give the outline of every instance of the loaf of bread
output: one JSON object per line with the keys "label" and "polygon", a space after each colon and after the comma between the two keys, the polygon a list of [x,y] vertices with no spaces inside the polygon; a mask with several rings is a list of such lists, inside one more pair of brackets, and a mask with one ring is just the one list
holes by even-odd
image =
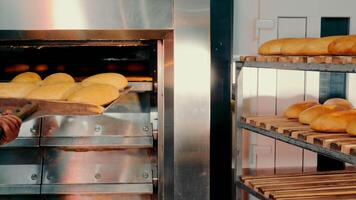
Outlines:
{"label": "loaf of bread", "polygon": [[315,38],[296,38],[294,39],[284,43],[281,48],[281,53],[282,55],[293,56],[302,56],[306,54],[303,51],[303,49],[307,44],[316,40]]}
{"label": "loaf of bread", "polygon": [[319,117],[313,120],[310,126],[313,130],[321,132],[346,132],[347,127],[351,121],[356,120],[356,110],[349,110],[347,111],[341,111],[333,112],[326,114],[322,115]]}
{"label": "loaf of bread", "polygon": [[284,44],[289,41],[295,39],[293,38],[285,38],[281,39],[277,39],[268,41],[262,44],[257,52],[261,55],[281,55],[281,49]]}
{"label": "loaf of bread", "polygon": [[101,73],[103,74],[99,74],[92,76],[91,76],[83,80],[82,83],[83,86],[88,86],[92,84],[107,84],[111,85],[115,87],[119,90],[121,90],[128,86],[128,82],[126,78],[122,75],[117,73]]}
{"label": "loaf of bread", "polygon": [[24,72],[26,73],[22,73],[18,75],[11,80],[11,82],[20,83],[38,83],[42,80],[40,76],[36,73],[32,72]]}
{"label": "loaf of bread", "polygon": [[299,116],[299,122],[303,123],[304,124],[311,124],[312,121],[322,115],[333,112],[338,111],[346,110],[346,108],[340,106],[334,105],[316,105],[314,106],[309,108],[301,112]]}
{"label": "loaf of bread", "polygon": [[346,132],[351,135],[356,136],[356,119],[354,120],[353,120],[347,125]]}
{"label": "loaf of bread", "polygon": [[26,98],[31,99],[51,100],[66,100],[67,97],[76,90],[79,88],[78,84],[72,83],[60,83],[56,84],[44,85],[33,90],[26,96]]}
{"label": "loaf of bread", "polygon": [[283,115],[288,118],[294,119],[298,119],[299,118],[299,114],[303,111],[309,108],[319,104],[318,102],[314,101],[304,101],[306,102],[302,102],[294,104],[290,106],[284,111]]}
{"label": "loaf of bread", "polygon": [[348,100],[340,98],[333,98],[331,99],[330,99],[326,101],[325,101],[323,105],[333,105],[341,107],[344,107],[346,111],[347,110],[352,109],[353,107],[353,106]]}
{"label": "loaf of bread", "polygon": [[9,83],[1,83],[0,86],[0,97],[5,98],[23,98],[29,94],[30,92],[36,88],[37,88],[37,84],[33,83],[12,82],[11,82]]}
{"label": "loaf of bread", "polygon": [[97,105],[99,106],[106,105],[113,101],[119,97],[119,90],[115,87],[111,85],[107,84],[91,84],[91,85],[83,87],[78,90],[70,95],[67,99],[68,101],[81,103],[85,103]]}
{"label": "loaf of bread", "polygon": [[320,38],[313,40],[310,41],[305,44],[301,51],[303,51],[299,54],[309,56],[325,55],[329,55],[329,45],[336,40],[345,37],[343,36],[329,36],[331,37],[326,37]]}
{"label": "loaf of bread", "polygon": [[42,81],[41,85],[47,85],[63,83],[73,83],[75,82],[74,78],[70,75],[65,73],[56,73],[48,76]]}
{"label": "loaf of bread", "polygon": [[328,48],[330,54],[335,55],[356,55],[356,48],[352,48],[355,46],[356,46],[356,36],[354,35],[352,36],[343,37],[338,39],[337,39],[330,44]]}

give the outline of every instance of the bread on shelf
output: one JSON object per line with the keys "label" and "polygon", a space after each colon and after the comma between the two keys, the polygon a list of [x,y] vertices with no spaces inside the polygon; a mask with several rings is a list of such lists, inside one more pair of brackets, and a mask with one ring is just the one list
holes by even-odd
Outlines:
{"label": "bread on shelf", "polygon": [[306,54],[303,51],[303,49],[308,43],[316,41],[316,39],[314,38],[294,38],[296,39],[289,40],[289,41],[284,43],[281,48],[281,53],[282,55],[293,56],[302,56]]}
{"label": "bread on shelf", "polygon": [[305,110],[309,108],[319,104],[318,102],[314,101],[306,101],[302,102],[296,103],[290,106],[284,111],[283,116],[289,118],[293,119],[297,119],[299,118],[299,114]]}
{"label": "bread on shelf", "polygon": [[343,107],[347,110],[348,109],[352,109],[353,107],[353,105],[348,100],[340,98],[333,98],[331,99],[327,99],[329,100],[325,101],[323,105],[325,105],[330,106],[328,105],[334,106],[332,105],[336,106]]}
{"label": "bread on shelf", "polygon": [[305,124],[311,124],[312,121],[317,118],[325,114],[326,114],[337,111],[348,110],[344,107],[343,107],[335,105],[316,105],[314,106],[309,108],[301,112],[299,116],[299,122]]}
{"label": "bread on shelf", "polygon": [[313,130],[323,132],[346,132],[347,127],[351,121],[356,120],[356,110],[350,110],[346,111],[341,111],[325,114],[313,120],[310,126]]}
{"label": "bread on shelf", "polygon": [[294,39],[292,38],[286,38],[282,39],[277,39],[268,41],[261,45],[258,51],[259,54],[262,55],[281,55],[281,49],[284,43],[288,42],[289,41]]}
{"label": "bread on shelf", "polygon": [[342,38],[344,38],[344,36],[332,36],[328,37],[318,38],[311,41],[307,42],[301,50],[301,54],[304,55],[309,56],[328,55],[330,54],[328,49],[330,44],[336,40]]}
{"label": "bread on shelf", "polygon": [[341,38],[340,38],[334,41],[329,45],[328,49],[331,55],[356,55],[356,35],[351,35],[353,36],[349,36]]}

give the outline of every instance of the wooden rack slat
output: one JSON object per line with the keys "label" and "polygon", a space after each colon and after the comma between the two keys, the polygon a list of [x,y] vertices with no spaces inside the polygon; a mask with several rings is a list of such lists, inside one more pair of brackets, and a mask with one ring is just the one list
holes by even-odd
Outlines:
{"label": "wooden rack slat", "polygon": [[289,199],[355,199],[356,195],[356,171],[340,171],[336,172],[326,172],[322,173],[318,172],[314,173],[281,175],[259,176],[255,177],[251,176],[242,177],[240,182],[250,189],[254,193],[258,193],[266,199],[286,200]]}
{"label": "wooden rack slat", "polygon": [[[302,141],[306,143],[320,147],[337,152],[351,156],[356,155],[356,137],[353,136],[346,133],[326,133],[313,131],[308,125],[302,124],[297,121],[297,119],[289,119],[279,116],[250,116],[246,117],[242,117],[241,120],[246,124],[269,132],[268,135],[275,135],[277,140],[280,137],[285,136],[298,141]],[[354,158],[352,163],[356,164],[356,158]]]}

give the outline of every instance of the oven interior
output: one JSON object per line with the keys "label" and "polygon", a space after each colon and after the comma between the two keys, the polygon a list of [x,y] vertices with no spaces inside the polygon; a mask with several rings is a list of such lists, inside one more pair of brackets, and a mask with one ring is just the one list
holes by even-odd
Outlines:
{"label": "oven interior", "polygon": [[130,92],[124,95],[102,115],[90,116],[46,116],[30,121],[24,122],[21,128],[19,138],[7,145],[0,147],[0,199],[64,199],[68,200],[91,199],[145,200],[157,198],[157,133],[158,127],[157,98],[157,62],[158,58],[157,49],[157,41],[153,40],[125,41],[100,40],[96,41],[0,41],[0,81],[9,81],[19,73],[30,71],[38,73],[42,78],[57,72],[63,72],[71,75],[78,81],[95,74],[106,72],[114,72],[123,74],[127,77],[132,88]]}

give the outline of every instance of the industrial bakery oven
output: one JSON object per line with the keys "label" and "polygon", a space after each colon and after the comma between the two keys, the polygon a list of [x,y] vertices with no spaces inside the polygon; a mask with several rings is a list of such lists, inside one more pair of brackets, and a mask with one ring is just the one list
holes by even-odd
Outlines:
{"label": "industrial bakery oven", "polygon": [[[0,53],[1,61],[1,81],[8,81],[17,74],[26,71],[34,71],[43,77],[55,72],[62,72],[71,74],[78,82],[84,77],[103,72],[116,72],[125,75],[129,81],[129,92],[121,95],[118,101],[108,107],[104,114],[91,116],[72,116],[69,111],[68,115],[44,116],[25,122],[21,128],[20,137],[8,145],[3,146],[0,151],[2,172],[0,176],[1,186],[1,199],[7,199],[17,197],[55,199],[125,199],[152,199],[157,198],[158,182],[158,157],[159,131],[158,124],[162,123],[158,105],[163,100],[158,98],[158,91],[162,84],[159,80],[159,71],[162,67],[163,42],[154,37],[144,40],[106,40],[101,35],[101,40],[72,38],[78,33],[71,31],[58,33],[48,32],[44,34],[60,35],[65,34],[72,37],[60,40],[39,38],[45,33],[33,31],[20,33],[27,40],[2,40]],[[14,36],[19,32],[5,32]],[[97,35],[109,33],[97,31]],[[81,32],[81,34],[93,34],[93,32]]]}
{"label": "industrial bakery oven", "polygon": [[1,149],[0,170],[0,198],[7,199],[31,198],[36,199],[152,199],[208,199],[210,195],[210,97],[211,42],[209,17],[210,13],[210,0],[65,0],[2,0],[0,4],[0,34],[2,58],[0,69],[2,80],[9,80],[16,74],[23,70],[39,72],[43,77],[54,72],[67,72],[78,80],[95,73],[114,71],[131,78],[130,84],[134,89],[127,95],[122,95],[120,101],[104,115],[95,117],[47,116],[24,123],[21,129],[20,138]]}

